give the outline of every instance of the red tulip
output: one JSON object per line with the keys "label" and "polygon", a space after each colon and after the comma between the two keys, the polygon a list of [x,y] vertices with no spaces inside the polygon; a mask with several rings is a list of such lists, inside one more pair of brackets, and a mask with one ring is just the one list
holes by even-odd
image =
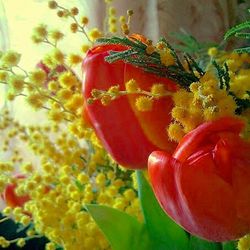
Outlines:
{"label": "red tulip", "polygon": [[[16,188],[16,184],[8,184],[5,189],[3,194],[3,198],[7,205],[8,206],[13,208],[18,206],[22,207],[26,202],[30,200],[30,198],[28,195],[18,196],[15,191]],[[19,179],[23,179],[26,177],[23,175],[16,175],[15,178]]]}
{"label": "red tulip", "polygon": [[250,232],[250,143],[243,140],[239,135],[244,127],[244,123],[237,118],[222,118],[216,121],[204,123],[184,137],[180,142],[173,155],[160,151],[153,152],[149,158],[149,173],[155,194],[159,202],[168,215],[190,233],[212,241],[226,241],[236,239]]}
{"label": "red tulip", "polygon": [[[176,145],[174,142],[170,142],[167,136],[166,129],[171,120],[170,112],[173,106],[171,97],[162,98],[154,102],[152,110],[145,112],[138,111],[135,106],[135,100],[138,95],[122,96],[111,102],[108,106],[104,106],[98,101],[86,106],[85,110],[90,121],[97,135],[106,149],[119,164],[131,168],[142,168],[146,167],[149,154],[155,150],[163,149],[171,153]],[[156,83],[163,83],[169,91],[175,91],[177,88],[173,82],[167,79],[158,77],[152,74],[146,73],[142,70],[124,62],[118,61],[111,64],[105,61],[105,57],[108,56],[110,51],[123,51],[129,48],[124,46],[111,44],[113,45],[102,45],[92,48],[87,54],[84,60],[83,65],[84,80],[83,85],[83,95],[86,100],[91,97],[91,91],[94,89],[107,90],[114,85],[119,85],[120,90],[125,90],[125,83],[131,79],[137,80],[139,88],[150,91],[151,86]]]}

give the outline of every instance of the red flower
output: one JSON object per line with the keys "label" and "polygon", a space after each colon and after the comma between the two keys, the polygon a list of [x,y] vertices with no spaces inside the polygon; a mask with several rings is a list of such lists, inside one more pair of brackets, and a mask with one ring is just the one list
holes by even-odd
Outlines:
{"label": "red flower", "polygon": [[250,232],[250,143],[243,140],[239,135],[245,125],[241,120],[234,118],[222,118],[216,121],[204,123],[183,138],[172,156],[164,152],[158,151],[152,153],[149,158],[149,172],[153,188],[157,198],[164,210],[179,224],[191,233],[212,241],[224,241],[236,239]]}
{"label": "red flower", "polygon": [[[15,191],[17,185],[15,184],[8,184],[5,188],[4,192],[2,196],[4,201],[6,202],[7,206],[11,207],[13,208],[18,206],[21,207],[28,201],[30,200],[30,197],[28,195],[18,196]],[[23,175],[19,175],[21,174],[15,176],[16,179],[22,179],[27,178]]]}
{"label": "red flower", "polygon": [[[86,114],[95,130],[96,133],[106,149],[113,157],[120,164],[130,168],[141,168],[146,167],[149,154],[155,150],[163,149],[171,153],[177,144],[169,141],[166,131],[167,126],[171,120],[170,112],[173,106],[171,97],[162,98],[154,102],[152,110],[145,112],[138,111],[135,106],[135,100],[138,95],[121,96],[113,101],[108,106],[104,106],[98,101],[85,107]],[[110,51],[122,51],[129,48],[119,45],[101,45],[93,48],[89,51],[83,63],[84,80],[83,87],[83,93],[86,100],[91,97],[91,91],[94,89],[107,90],[114,85],[119,85],[121,90],[125,90],[125,83],[131,79],[135,79],[140,88],[146,90],[150,91],[151,86],[156,83],[163,83],[169,91],[175,91],[177,88],[173,82],[167,79],[158,77],[152,74],[146,73],[142,70],[124,62],[118,61],[111,64],[105,61],[105,57],[108,56]]]}

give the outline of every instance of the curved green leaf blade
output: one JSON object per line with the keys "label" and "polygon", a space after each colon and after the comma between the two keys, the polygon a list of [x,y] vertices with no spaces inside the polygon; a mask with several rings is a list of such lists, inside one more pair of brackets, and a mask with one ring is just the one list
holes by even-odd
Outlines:
{"label": "curved green leaf blade", "polygon": [[153,242],[154,250],[187,250],[189,246],[189,242],[188,235],[185,231],[166,215],[167,214],[163,211],[155,197],[155,196],[149,184],[141,171],[137,171],[137,176],[139,196],[146,225],[150,239]]}
{"label": "curved green leaf blade", "polygon": [[135,218],[123,212],[113,208],[101,205],[94,205],[90,204],[85,206],[88,211],[109,241],[113,250],[139,250],[137,249],[144,250],[148,250],[152,249],[149,244],[149,241],[145,226],[137,221]]}
{"label": "curved green leaf blade", "polygon": [[204,240],[194,236],[191,236],[190,239],[190,250],[222,250],[222,246],[221,243],[211,242]]}

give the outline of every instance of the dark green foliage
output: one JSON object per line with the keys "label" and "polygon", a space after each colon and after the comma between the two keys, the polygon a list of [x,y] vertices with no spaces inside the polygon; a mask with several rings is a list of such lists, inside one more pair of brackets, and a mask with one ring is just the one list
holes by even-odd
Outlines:
{"label": "dark green foliage", "polygon": [[[161,42],[168,48],[169,48],[175,60],[175,65],[166,66],[162,63],[160,58],[160,54],[156,51],[151,54],[147,54],[146,51],[147,45],[138,40],[134,39],[130,39],[126,37],[113,37],[111,38],[103,38],[98,40],[99,43],[106,44],[118,44],[128,46],[127,50],[119,52],[111,51],[109,56],[106,57],[106,61],[110,63],[120,60],[132,64],[137,67],[142,68],[144,71],[155,74],[161,77],[165,77],[170,79],[174,81],[184,88],[188,89],[189,85],[193,82],[198,81],[200,77],[204,74],[203,70],[195,62],[190,55],[187,54],[184,58],[190,69],[186,71],[179,57],[173,47],[163,38],[158,41]],[[196,71],[201,75],[197,77],[194,72]]]}
{"label": "dark green foliage", "polygon": [[[15,239],[21,237],[26,237],[26,233],[27,228],[22,228],[12,220],[8,220],[3,222],[0,224],[0,236],[2,236],[9,240]],[[44,250],[45,248],[45,244],[49,241],[44,237],[40,237],[42,238],[36,238],[26,241],[26,245],[22,248],[17,247],[15,244],[11,244],[8,248],[4,248],[4,249],[9,250],[17,250],[21,249],[26,250]],[[0,215],[0,219],[3,218],[1,214]],[[2,249],[1,246],[0,249]]]}

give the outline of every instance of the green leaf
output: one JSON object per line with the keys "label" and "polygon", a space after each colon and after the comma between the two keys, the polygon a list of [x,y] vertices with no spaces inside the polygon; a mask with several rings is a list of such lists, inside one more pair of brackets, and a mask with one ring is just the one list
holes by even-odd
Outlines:
{"label": "green leaf", "polygon": [[250,21],[245,21],[247,22],[240,23],[240,24],[235,26],[230,29],[225,33],[224,38],[226,40],[231,37],[235,35],[237,33],[244,29],[249,29],[250,27]]}
{"label": "green leaf", "polygon": [[226,242],[222,243],[223,247],[223,250],[237,250],[237,245],[236,241],[232,241],[230,242]]}
{"label": "green leaf", "polygon": [[194,236],[191,236],[190,239],[190,250],[222,250],[222,246],[221,243],[211,242],[204,240]]}
{"label": "green leaf", "polygon": [[149,184],[141,171],[137,171],[138,191],[146,226],[148,230],[148,233],[154,247],[153,250],[187,250],[189,245],[188,234],[172,220],[170,219],[162,209],[157,201],[153,192]]}
{"label": "green leaf", "polygon": [[245,48],[240,48],[233,50],[236,52],[240,54],[243,53],[250,53],[250,47],[243,47]]}
{"label": "green leaf", "polygon": [[113,250],[147,250],[151,249],[148,237],[145,226],[137,221],[134,217],[131,216],[126,213],[113,208],[101,205],[94,205],[86,205],[86,208],[109,241]]}

